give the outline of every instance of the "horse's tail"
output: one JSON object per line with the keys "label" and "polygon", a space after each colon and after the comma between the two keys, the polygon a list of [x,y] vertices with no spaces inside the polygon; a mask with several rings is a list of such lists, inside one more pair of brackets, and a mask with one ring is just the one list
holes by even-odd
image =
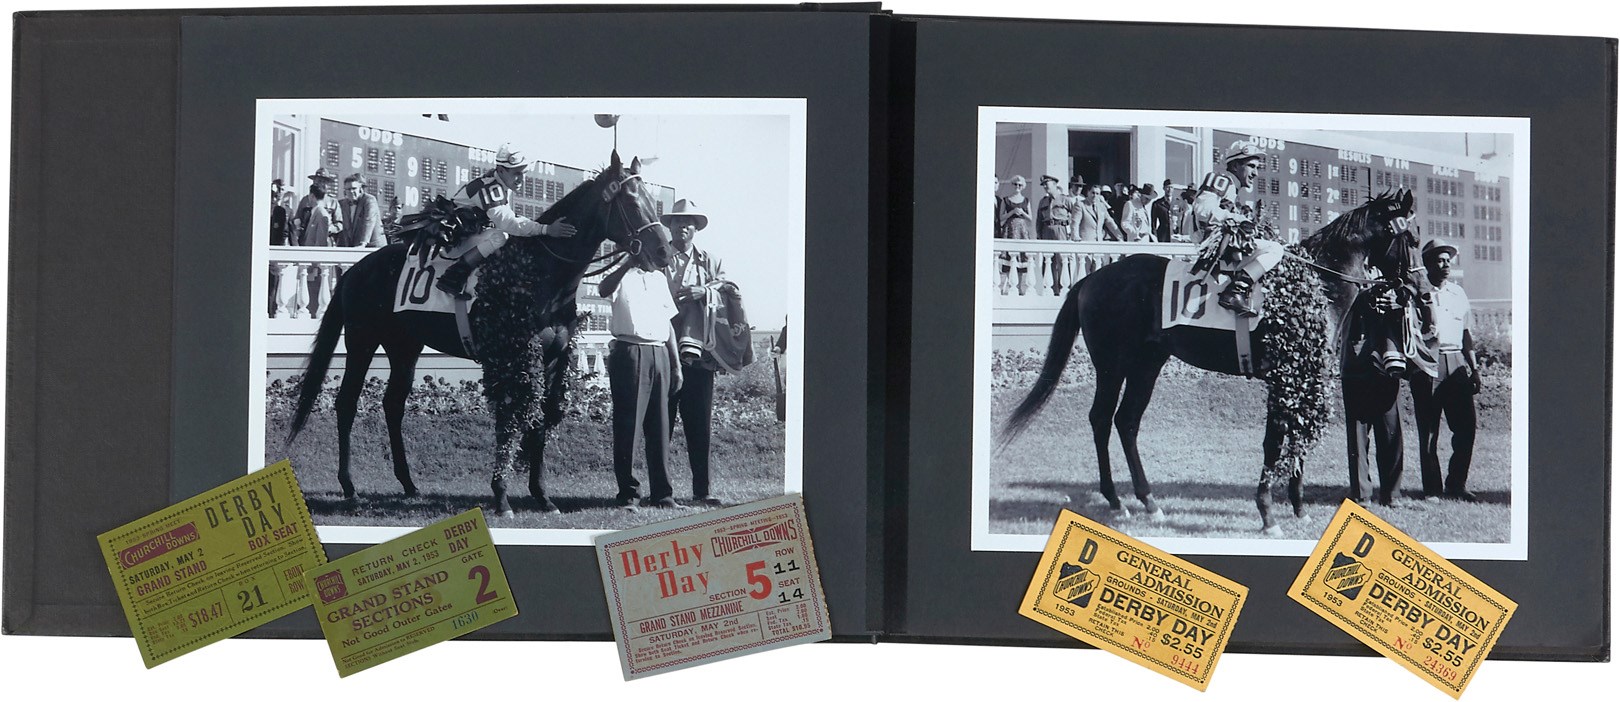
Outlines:
{"label": "horse's tail", "polygon": [[1080,311],[1086,291],[1087,276],[1070,290],[1054,322],[1045,359],[1036,382],[1003,425],[998,434],[998,443],[1004,446],[1017,438],[1051,398],[1072,355],[1075,343],[1080,331]]}
{"label": "horse's tail", "polygon": [[325,383],[325,377],[343,329],[344,319],[341,290],[333,295],[320,323],[299,388],[299,398],[285,444],[290,446],[303,428]]}

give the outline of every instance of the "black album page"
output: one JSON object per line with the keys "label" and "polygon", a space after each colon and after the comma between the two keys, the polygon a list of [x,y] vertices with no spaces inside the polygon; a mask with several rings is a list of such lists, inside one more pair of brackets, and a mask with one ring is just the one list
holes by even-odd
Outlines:
{"label": "black album page", "polygon": [[[126,630],[90,536],[288,457],[332,559],[476,506],[488,515],[521,615],[479,633],[489,638],[610,639],[591,537],[608,531],[786,493],[803,493],[836,635],[870,640],[882,575],[869,519],[882,483],[881,342],[885,168],[873,155],[888,125],[879,88],[887,86],[886,22],[873,7],[520,10],[482,13],[377,10],[26,17],[20,25],[19,168],[95,159],[140,165],[146,176],[136,190],[94,180],[82,188],[112,220],[74,235],[96,255],[63,259],[35,242],[67,236],[48,182],[22,193],[16,216],[39,236],[13,236],[12,369],[37,382],[13,384],[8,401],[8,525],[6,631],[116,635]],[[684,382],[676,394],[666,360],[620,374],[618,346],[642,339],[599,284],[641,257],[666,268]],[[401,233],[411,216],[468,196],[506,205],[520,235],[466,243],[480,260],[468,280],[449,286],[451,259],[405,256]],[[623,377],[644,422],[616,440],[614,386]],[[257,629],[254,635],[318,637],[315,619],[303,612]],[[128,305],[82,300],[80,280],[125,281]],[[42,517],[72,503],[86,516],[65,532]],[[464,335],[456,323],[457,292],[472,295]],[[99,35],[106,51],[79,54],[74,40]],[[106,139],[71,138],[57,130],[76,123]],[[119,339],[114,352],[85,335]],[[105,112],[124,121],[90,128]]]}
{"label": "black album page", "polygon": [[[1496,651],[1501,657],[1591,660],[1607,656],[1606,618],[1568,617],[1568,611],[1607,612],[1607,530],[1608,306],[1612,299],[1612,193],[1614,44],[1595,39],[1349,30],[922,19],[905,21],[900,35],[914,44],[913,123],[905,189],[914,200],[905,253],[910,337],[898,354],[907,372],[906,462],[888,473],[905,497],[891,500],[888,635],[898,640],[1077,645],[1016,612],[1059,509],[1073,510],[1249,586],[1251,596],[1232,638],[1231,651],[1351,653],[1364,649],[1284,596],[1325,523],[1344,499],[1356,499],[1521,604]],[[1422,255],[1409,261],[1445,296],[1447,317],[1434,320],[1438,370],[1397,348],[1373,366],[1357,351],[1343,367],[1322,363],[1317,383],[1302,383],[1291,328],[1325,338],[1352,318],[1339,315],[1380,254],[1365,251],[1377,231],[1401,232]],[[1243,218],[1258,232],[1253,251],[1201,271],[1196,265],[1219,217]],[[1249,340],[1278,339],[1258,353],[1235,344],[1237,324],[1251,324]]]}

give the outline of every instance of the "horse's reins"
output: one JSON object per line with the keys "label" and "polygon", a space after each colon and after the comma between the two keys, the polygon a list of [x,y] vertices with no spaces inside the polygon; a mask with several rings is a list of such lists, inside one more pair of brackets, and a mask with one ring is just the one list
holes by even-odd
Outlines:
{"label": "horse's reins", "polygon": [[[564,256],[553,251],[542,237],[540,243],[543,249],[553,257],[568,263],[582,264],[586,266],[611,258],[615,260],[598,269],[586,273],[582,276],[587,278],[610,269],[619,264],[624,256],[640,254],[641,242],[635,238],[647,229],[660,224],[656,219],[636,229],[631,233],[631,247],[627,248],[615,241],[615,249],[602,255],[583,261]],[[622,204],[617,201],[616,197],[631,180],[640,180],[640,174],[633,174],[613,184],[603,197],[610,202],[612,211],[624,225],[626,229],[630,229],[631,224]]]}

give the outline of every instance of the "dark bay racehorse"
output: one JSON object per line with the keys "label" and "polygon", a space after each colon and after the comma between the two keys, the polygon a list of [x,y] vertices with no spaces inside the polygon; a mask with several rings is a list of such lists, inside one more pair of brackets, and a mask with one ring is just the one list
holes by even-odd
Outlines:
{"label": "dark bay racehorse", "polygon": [[[1288,250],[1290,254],[1262,279],[1264,318],[1250,335],[1251,352],[1268,387],[1264,464],[1255,498],[1267,533],[1280,532],[1270,512],[1271,486],[1274,477],[1288,476],[1288,494],[1296,516],[1303,517],[1302,472],[1304,458],[1318,440],[1329,413],[1327,391],[1338,360],[1337,329],[1352,303],[1370,251],[1381,249],[1402,230],[1413,205],[1413,195],[1405,191],[1383,194],[1338,218]],[[1051,397],[1081,333],[1096,371],[1096,389],[1089,416],[1098,458],[1101,493],[1112,509],[1128,514],[1118,498],[1112,478],[1109,450],[1111,428],[1117,428],[1137,497],[1150,516],[1161,517],[1138,453],[1138,431],[1162,367],[1171,355],[1201,369],[1243,376],[1231,332],[1184,326],[1160,329],[1162,285],[1168,259],[1139,253],[1100,268],[1071,289],[1056,318],[1039,378],[1003,425],[998,440],[1003,448],[1023,432]]]}
{"label": "dark bay racehorse", "polygon": [[640,178],[639,159],[626,167],[614,151],[609,168],[568,193],[537,221],[548,224],[564,218],[578,230],[571,238],[515,237],[481,266],[476,299],[468,314],[478,353],[464,348],[453,315],[415,311],[393,312],[393,295],[407,255],[407,244],[389,245],[363,258],[340,277],[313,344],[287,442],[291,443],[302,429],[319,394],[340,335],[345,339],[347,353],[342,382],[335,401],[339,441],[338,477],[347,501],[357,499],[350,473],[350,436],[364,382],[376,350],[381,346],[389,360],[390,372],[383,403],[395,474],[409,497],[417,495],[405,454],[401,425],[418,358],[424,347],[480,362],[496,428],[496,463],[491,485],[497,514],[511,515],[505,480],[522,457],[529,472],[529,488],[541,511],[557,511],[543,487],[543,456],[547,432],[561,422],[571,339],[577,328],[576,292],[602,241],[610,240],[622,251],[646,253],[658,267],[667,266],[673,256],[667,229],[658,221],[657,204]]}

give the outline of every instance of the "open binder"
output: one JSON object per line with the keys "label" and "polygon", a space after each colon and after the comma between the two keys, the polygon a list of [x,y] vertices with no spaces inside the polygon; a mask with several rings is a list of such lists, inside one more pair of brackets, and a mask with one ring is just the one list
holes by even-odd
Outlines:
{"label": "open binder", "polygon": [[[1607,620],[1565,617],[1567,610],[1607,612],[1609,354],[1607,308],[1612,305],[1613,207],[1613,192],[1615,46],[1612,40],[1377,31],[974,20],[895,16],[872,4],[780,8],[437,10],[19,15],[15,108],[4,620],[7,634],[123,635],[126,626],[96,553],[93,535],[240,475],[249,450],[257,329],[243,308],[263,287],[256,245],[264,186],[262,119],[322,100],[509,100],[602,99],[786,100],[802,108],[802,318],[789,318],[802,392],[786,419],[795,427],[804,495],[838,640],[1078,646],[1016,613],[1039,551],[996,535],[1041,536],[1060,506],[1089,505],[1098,483],[1084,408],[1066,430],[1086,448],[1029,487],[997,477],[986,430],[1005,416],[986,374],[999,350],[1041,351],[1066,288],[1104,264],[1136,253],[1189,257],[1193,242],[1011,242],[994,214],[1014,174],[1032,182],[1046,176],[1195,187],[1235,140],[1271,141],[1260,213],[1307,232],[1352,206],[1311,198],[1312,186],[1358,203],[1398,187],[1415,191],[1425,237],[1463,221],[1450,244],[1488,269],[1497,246],[1507,318],[1524,327],[1501,426],[1491,427],[1503,448],[1503,548],[1464,566],[1522,605],[1495,652],[1501,658],[1596,660],[1608,657]],[[500,552],[523,612],[474,639],[610,639],[594,555],[588,547],[508,543]],[[1251,588],[1230,651],[1352,654],[1365,649],[1283,597],[1303,559],[1270,546],[1194,544],[1174,551]],[[1468,144],[1473,170],[1354,147],[1368,132],[1504,134],[1499,165]],[[1168,479],[1155,494],[1186,514],[1198,494],[1254,490],[1262,447],[1214,456],[1205,481]],[[534,60],[485,71],[482,47],[534,42]],[[253,636],[314,637],[320,631],[308,612],[259,627]],[[1343,480],[1342,436],[1335,427],[1312,452]],[[1185,70],[1229,53],[1242,45],[1245,63],[1189,81]],[[115,164],[136,179],[81,179],[66,164]],[[1305,82],[1294,71],[1300,63],[1355,66],[1332,80]],[[1331,512],[1343,489],[1311,486],[1307,467],[1305,503]],[[1069,80],[1061,67],[1099,63],[1131,68]],[[1460,75],[1421,57],[1429,52],[1490,69]],[[302,36],[307,59],[289,67],[281,37]],[[998,60],[1030,56],[1029,71],[1001,71]],[[1120,527],[1160,536],[1142,514]],[[1423,212],[1425,197],[1463,211]],[[1118,491],[1133,511],[1123,460]],[[1420,467],[1412,460],[1405,487],[1415,491]],[[361,545],[328,542],[334,558]],[[1476,119],[1436,128],[1431,118]],[[1316,130],[1337,136],[1277,139]]]}

